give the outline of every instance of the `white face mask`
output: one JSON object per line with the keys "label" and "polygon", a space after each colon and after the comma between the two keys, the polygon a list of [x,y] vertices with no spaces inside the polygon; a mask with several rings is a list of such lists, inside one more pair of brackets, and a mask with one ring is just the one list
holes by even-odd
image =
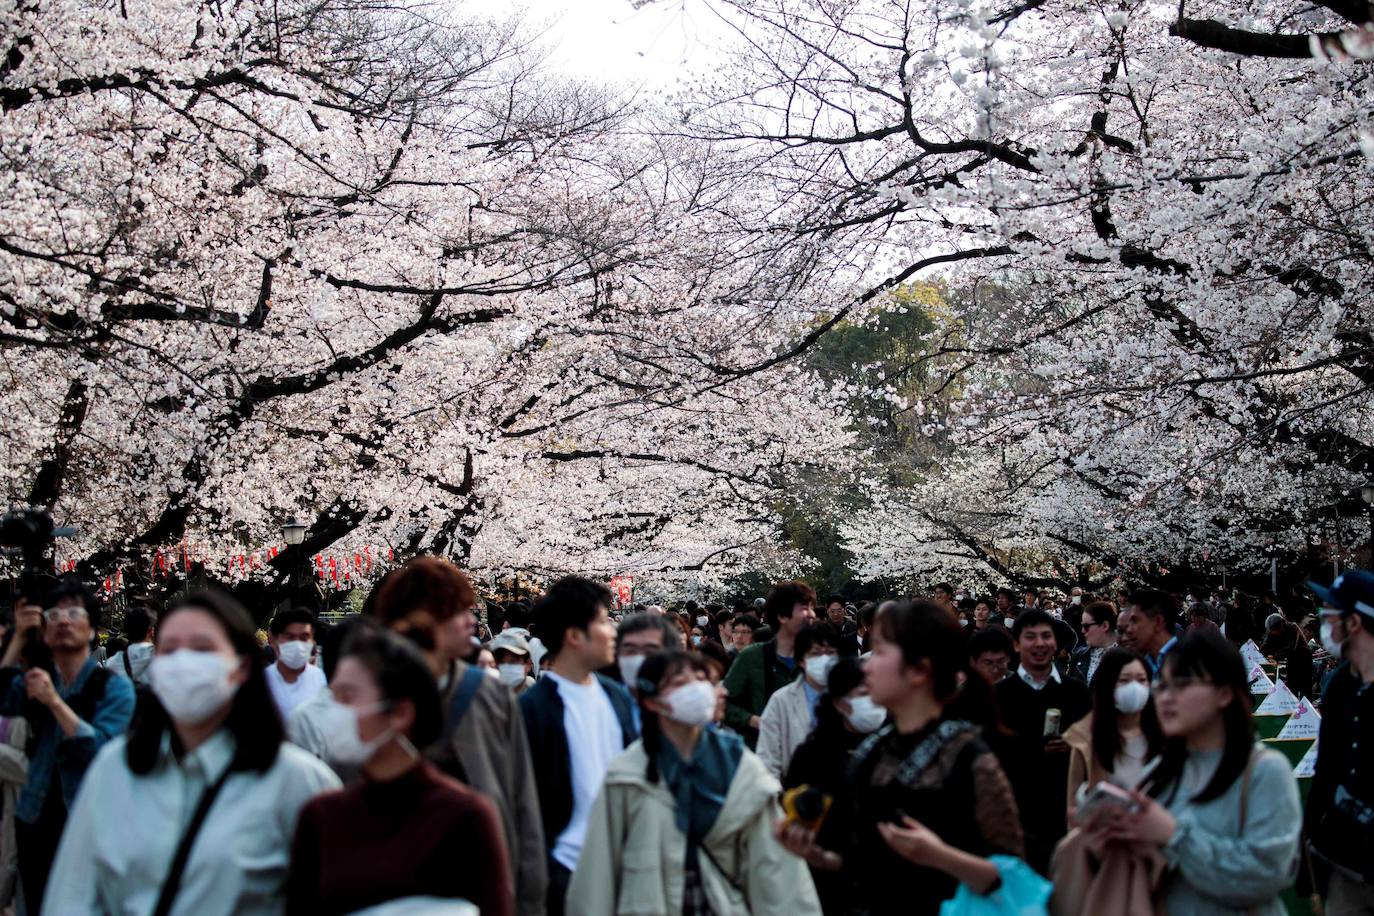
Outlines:
{"label": "white face mask", "polygon": [[1116,708],[1123,714],[1133,714],[1141,712],[1148,703],[1150,696],[1150,688],[1146,684],[1139,682],[1130,682],[1123,684],[1118,684],[1114,691],[1114,700]]}
{"label": "white face mask", "polygon": [[148,667],[152,691],[173,720],[188,725],[197,725],[207,720],[230,702],[239,687],[229,680],[236,662],[218,653],[182,649],[169,654],[156,656]]}
{"label": "white face mask", "polygon": [[1081,604],[1082,600],[1082,596],[1079,595],[1075,595],[1070,597],[1070,604],[1076,606]]}
{"label": "white face mask", "polygon": [[279,643],[277,649],[277,656],[287,667],[293,670],[302,670],[307,665],[313,650],[313,641],[293,640]]}
{"label": "white face mask", "polygon": [[481,668],[484,674],[494,680],[500,680],[500,675],[497,668]]}
{"label": "white face mask", "polygon": [[699,727],[709,724],[714,718],[716,706],[716,692],[714,686],[707,681],[695,681],[679,687],[662,700],[668,708],[669,717],[684,725]]}
{"label": "white face mask", "polygon": [[829,675],[839,660],[836,655],[826,655],[824,656],[815,656],[805,659],[804,664],[806,676],[815,684],[823,688],[827,685]]}
{"label": "white face mask", "polygon": [[960,623],[962,627],[966,627],[970,625],[970,621],[966,618],[960,617]]}
{"label": "white face mask", "polygon": [[1333,657],[1340,658],[1342,654],[1343,643],[1335,639],[1335,620],[1331,619],[1322,620],[1320,632],[1320,640],[1323,648]]}
{"label": "white face mask", "polygon": [[524,664],[499,664],[497,670],[499,680],[504,684],[513,688],[523,684],[527,676]]}
{"label": "white face mask", "polygon": [[379,703],[369,707],[357,708],[342,704],[331,698],[327,702],[320,714],[318,722],[322,732],[326,757],[333,762],[349,766],[363,766],[385,744],[394,736],[389,728],[369,742],[363,742],[358,730],[358,716],[382,710],[386,705]]}
{"label": "white face mask", "polygon": [[639,671],[647,656],[643,655],[634,655],[632,656],[623,656],[618,659],[618,665],[623,683],[627,688],[637,689],[637,680]]}
{"label": "white face mask", "polygon": [[700,646],[702,641],[703,637],[699,635],[692,635],[691,638],[691,642],[693,646]]}
{"label": "white face mask", "polygon": [[870,696],[864,695],[849,699],[851,711],[845,716],[856,731],[866,734],[872,733],[882,726],[886,719],[887,713],[886,709],[875,703]]}
{"label": "white face mask", "polygon": [[1005,627],[1009,630],[1014,626],[1015,622],[1015,617],[1005,617],[1003,622],[1004,622]]}
{"label": "white face mask", "polygon": [[706,616],[699,616],[696,620],[696,625],[702,627],[708,626],[709,620]]}

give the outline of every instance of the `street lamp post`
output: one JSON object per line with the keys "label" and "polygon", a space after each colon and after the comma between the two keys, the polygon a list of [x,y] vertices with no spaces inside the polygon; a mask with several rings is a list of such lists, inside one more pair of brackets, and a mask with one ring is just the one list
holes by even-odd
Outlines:
{"label": "street lamp post", "polygon": [[[283,539],[290,548],[300,548],[304,541],[307,529],[307,524],[294,518],[283,523],[281,531]],[[301,567],[300,550],[297,549],[293,555],[290,576],[290,585],[293,602],[299,603],[301,589],[299,572]]]}
{"label": "street lamp post", "polygon": [[1370,557],[1369,563],[1371,570],[1374,570],[1374,481],[1365,483],[1361,488],[1361,498],[1368,507],[1368,512],[1370,524],[1370,539],[1369,543]]}

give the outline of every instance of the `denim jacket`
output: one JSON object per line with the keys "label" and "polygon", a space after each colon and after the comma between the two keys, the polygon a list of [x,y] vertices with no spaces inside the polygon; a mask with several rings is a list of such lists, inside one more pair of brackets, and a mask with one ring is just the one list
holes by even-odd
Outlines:
{"label": "denim jacket", "polygon": [[[28,766],[28,779],[20,793],[15,815],[22,821],[29,824],[38,820],[55,773],[60,782],[64,806],[70,808],[85,772],[98,750],[108,741],[123,734],[129,726],[135,708],[135,691],[131,681],[112,672],[89,721],[81,720],[74,735],[68,738],[45,707],[35,715],[31,709],[25,710],[27,692],[22,673],[13,677],[0,705],[0,715],[32,714],[30,725],[34,733],[34,750]],[[70,685],[62,684],[60,675],[54,674],[54,684],[63,700],[69,701],[79,693],[98,666],[97,660],[91,656]]]}

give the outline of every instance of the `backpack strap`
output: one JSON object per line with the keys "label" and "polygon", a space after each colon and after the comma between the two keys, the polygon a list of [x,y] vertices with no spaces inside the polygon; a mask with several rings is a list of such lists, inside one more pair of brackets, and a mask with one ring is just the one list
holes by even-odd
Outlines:
{"label": "backpack strap", "polygon": [[447,729],[451,733],[455,731],[470,706],[485,675],[483,670],[474,665],[467,668],[456,688],[448,709]]}
{"label": "backpack strap", "polygon": [[128,677],[131,681],[135,680],[129,656],[129,652],[127,648],[121,653],[124,668]]}

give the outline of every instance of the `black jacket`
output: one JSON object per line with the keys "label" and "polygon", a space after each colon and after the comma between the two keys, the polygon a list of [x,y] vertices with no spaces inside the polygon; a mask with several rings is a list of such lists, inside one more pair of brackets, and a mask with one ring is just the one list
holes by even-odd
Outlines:
{"label": "black jacket", "polygon": [[1057,752],[1047,752],[1044,728],[1047,709],[1060,709],[1059,735],[1092,710],[1092,699],[1088,688],[1078,680],[1066,677],[1061,681],[1052,680],[1037,692],[1014,671],[994,687],[999,716],[1004,730],[991,730],[988,737],[1010,781],[1015,794],[1025,836],[1027,861],[1039,871],[1046,874],[1051,851],[1066,831],[1067,783],[1070,756],[1066,747]]}
{"label": "black jacket", "polygon": [[1374,882],[1374,685],[1366,684],[1356,676],[1347,661],[1334,673],[1323,697],[1318,758],[1305,813],[1306,828],[1310,843],[1319,856],[1346,869],[1363,875],[1366,881]]}
{"label": "black jacket", "polygon": [[[540,800],[546,846],[551,850],[571,819],[574,805],[569,746],[564,727],[564,707],[554,679],[542,677],[518,698],[525,723]],[[621,727],[624,747],[630,745],[638,736],[634,715],[634,703],[625,687],[603,675],[595,674],[597,679],[611,703]]]}

